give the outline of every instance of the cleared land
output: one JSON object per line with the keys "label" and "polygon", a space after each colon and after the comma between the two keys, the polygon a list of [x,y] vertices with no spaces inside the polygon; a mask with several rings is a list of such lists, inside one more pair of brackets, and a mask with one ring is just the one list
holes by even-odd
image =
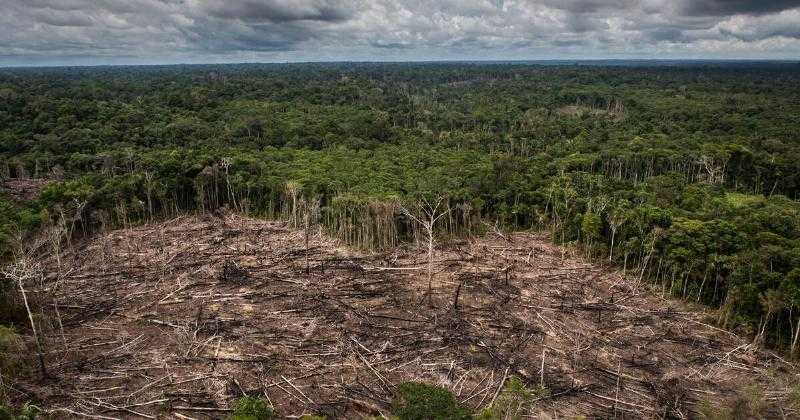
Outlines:
{"label": "cleared land", "polygon": [[[65,332],[63,342],[57,330],[48,337],[48,365],[55,380],[43,384],[31,379],[18,390],[61,415],[88,415],[116,418],[167,417],[220,418],[242,393],[267,396],[282,417],[314,413],[336,418],[359,418],[387,411],[396,383],[414,380],[444,385],[473,410],[488,405],[512,374],[534,385],[543,381],[551,395],[535,403],[529,415],[539,418],[576,417],[629,418],[693,417],[696,403],[707,399],[717,406],[747,400],[749,389],[763,388],[764,417],[798,416],[789,403],[794,367],[768,353],[753,349],[745,340],[706,324],[707,315],[661,298],[616,273],[569,257],[539,234],[496,235],[443,245],[436,250],[434,293],[428,297],[425,252],[412,246],[388,253],[366,254],[353,251],[322,235],[313,234],[306,248],[305,233],[282,224],[225,215],[181,218],[162,223],[109,232],[82,243],[62,256],[62,279],[57,295]],[[58,279],[56,258],[44,261],[48,275],[45,287],[53,287]]]}

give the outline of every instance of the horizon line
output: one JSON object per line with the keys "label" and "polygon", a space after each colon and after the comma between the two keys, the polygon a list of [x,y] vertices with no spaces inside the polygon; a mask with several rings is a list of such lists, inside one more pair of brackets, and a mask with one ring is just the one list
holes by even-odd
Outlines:
{"label": "horizon line", "polygon": [[40,65],[24,64],[12,64],[8,65],[0,64],[0,69],[75,68],[135,67],[169,67],[192,66],[224,66],[247,65],[291,65],[314,64],[544,64],[548,63],[565,64],[622,62],[635,63],[763,63],[800,64],[800,59],[778,58],[582,58],[578,59],[564,58],[547,58],[545,59],[521,59],[517,60],[495,59],[465,59],[401,60],[333,60],[313,61],[309,60],[285,61],[271,61],[211,62],[176,62],[128,64],[44,64]]}

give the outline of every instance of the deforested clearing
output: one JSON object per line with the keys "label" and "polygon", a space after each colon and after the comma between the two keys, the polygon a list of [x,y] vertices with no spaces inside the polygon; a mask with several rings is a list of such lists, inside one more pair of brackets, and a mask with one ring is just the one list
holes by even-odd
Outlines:
{"label": "deforested clearing", "polygon": [[797,417],[791,402],[795,369],[789,362],[711,324],[711,314],[669,299],[617,271],[577,259],[566,249],[553,245],[544,234],[492,232],[486,236],[444,242],[434,250],[432,294],[427,294],[427,248],[410,244],[383,253],[359,253],[316,231],[307,242],[305,232],[284,224],[224,213],[215,215],[191,216],[104,233],[76,244],[60,256],[41,261],[46,275],[39,289],[28,293],[46,295],[58,278],[63,278],[56,293],[64,334],[50,333],[46,355],[49,375],[59,380],[19,379],[17,392],[59,417],[128,418],[223,418],[242,395],[266,398],[281,417],[297,418],[304,414],[326,415],[330,418],[360,418],[389,413],[397,385],[410,380],[435,384],[450,389],[458,401],[476,412],[492,403],[512,376],[549,390],[526,405],[524,416],[534,418],[693,418],[705,408],[750,404],[762,417]]}

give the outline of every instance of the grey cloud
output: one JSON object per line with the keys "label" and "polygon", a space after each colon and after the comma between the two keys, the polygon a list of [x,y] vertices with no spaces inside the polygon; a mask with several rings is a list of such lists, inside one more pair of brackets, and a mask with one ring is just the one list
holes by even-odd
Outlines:
{"label": "grey cloud", "polygon": [[588,41],[581,39],[556,39],[552,41],[553,45],[560,47],[569,47],[584,46],[588,45]]}
{"label": "grey cloud", "polygon": [[285,22],[304,20],[335,22],[345,20],[352,16],[354,12],[346,2],[333,0],[269,0],[265,1],[249,0],[244,0],[236,2],[228,0],[207,0],[202,7],[213,17],[228,19],[237,19],[250,22],[258,21]]}
{"label": "grey cloud", "polygon": [[639,2],[638,0],[542,0],[540,3],[556,9],[565,10],[574,13],[595,13],[603,11],[626,9],[636,6]]}
{"label": "grey cloud", "polygon": [[194,41],[185,48],[190,51],[195,50],[215,53],[237,51],[253,51],[258,52],[281,51],[292,51],[298,43],[309,40],[314,34],[302,25],[285,25],[269,24],[247,25],[226,25],[222,23],[213,21],[190,27],[186,30]]}
{"label": "grey cloud", "polygon": [[88,27],[93,25],[93,19],[85,14],[61,11],[50,9],[43,9],[35,11],[36,21],[53,26],[78,27]]}
{"label": "grey cloud", "polygon": [[671,42],[691,42],[691,37],[683,30],[675,28],[665,27],[667,28],[657,28],[643,32],[647,38],[653,41],[660,42],[664,41]]}
{"label": "grey cloud", "polygon": [[683,14],[691,16],[728,16],[738,14],[749,14],[758,15],[778,12],[789,9],[800,7],[800,0],[683,0],[680,8]]}
{"label": "grey cloud", "polygon": [[370,42],[370,45],[376,48],[387,49],[406,49],[413,48],[413,45],[407,43],[397,42],[389,42],[378,40],[376,41]]}
{"label": "grey cloud", "polygon": [[761,16],[745,21],[740,17],[735,17],[720,23],[717,28],[721,35],[747,42],[753,42],[778,37],[794,39],[800,40],[800,25],[797,24],[800,19],[800,10],[792,10],[783,12],[779,14]]}
{"label": "grey cloud", "polygon": [[575,14],[573,15],[569,15],[565,20],[565,25],[571,32],[580,33],[584,33],[588,32],[608,29],[608,24],[605,18],[589,17],[583,14]]}

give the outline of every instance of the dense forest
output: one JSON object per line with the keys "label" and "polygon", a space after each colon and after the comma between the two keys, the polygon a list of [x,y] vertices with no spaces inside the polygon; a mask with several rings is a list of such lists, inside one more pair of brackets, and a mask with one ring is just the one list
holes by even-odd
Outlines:
{"label": "dense forest", "polygon": [[[450,210],[437,228],[440,236],[466,236],[497,228],[507,230],[549,230],[555,242],[572,245],[588,258],[617,266],[663,293],[718,308],[718,323],[768,346],[796,354],[800,335],[800,164],[800,65],[787,63],[704,63],[651,66],[537,65],[518,63],[339,64],[250,65],[0,69],[0,180],[36,180],[44,188],[33,199],[21,199],[8,191],[0,197],[0,253],[7,262],[38,232],[59,227],[72,240],[102,230],[166,218],[186,212],[212,212],[225,208],[256,216],[291,220],[298,224],[311,212],[328,232],[361,249],[383,249],[414,238],[416,234],[402,204],[435,197]],[[8,296],[0,323],[25,324]]]}

